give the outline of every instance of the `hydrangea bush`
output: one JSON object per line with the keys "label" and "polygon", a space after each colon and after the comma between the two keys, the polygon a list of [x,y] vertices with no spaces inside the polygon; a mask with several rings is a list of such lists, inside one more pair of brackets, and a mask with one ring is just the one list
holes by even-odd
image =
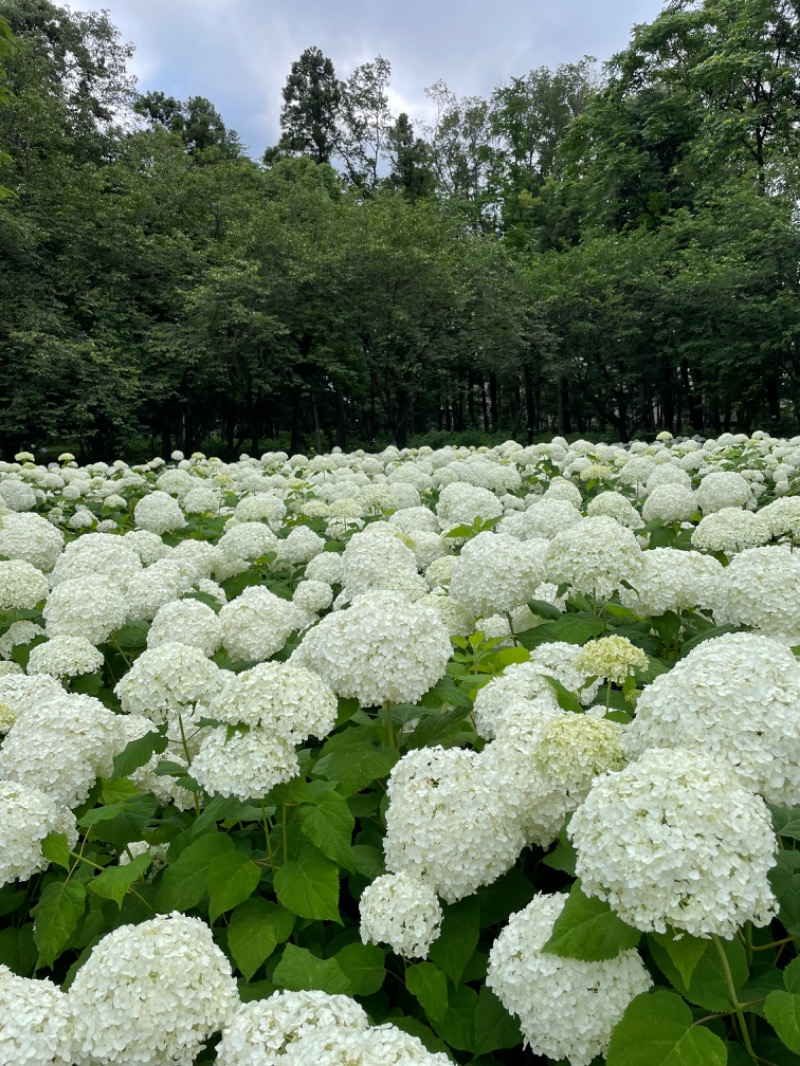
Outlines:
{"label": "hydrangea bush", "polygon": [[0,465],[0,1066],[415,1066],[421,1064],[591,1066],[791,1064],[800,1058],[800,651],[800,442],[757,433],[706,440],[659,438],[626,446],[579,441],[305,456],[274,452],[229,463],[199,453],[146,463],[38,464],[28,452]]}

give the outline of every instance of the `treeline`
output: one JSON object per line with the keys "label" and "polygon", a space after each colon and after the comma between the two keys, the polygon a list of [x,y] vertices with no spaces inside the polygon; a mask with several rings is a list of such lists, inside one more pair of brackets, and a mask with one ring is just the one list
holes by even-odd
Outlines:
{"label": "treeline", "polygon": [[292,66],[284,89],[280,140],[255,162],[209,100],[139,93],[126,68],[131,53],[105,14],[71,12],[44,0],[0,0],[9,34],[0,33],[0,187],[0,454],[70,440],[88,456],[128,453],[135,447],[261,451],[278,443],[294,451],[417,441],[422,434],[486,431],[529,440],[539,433],[601,431],[625,441],[638,430],[796,429],[800,418],[800,240],[797,167],[800,112],[800,32],[796,4],[774,0],[671,0],[653,24],[636,27],[629,47],[598,74],[592,61],[530,72],[495,90],[490,99],[458,99],[441,83],[428,90],[437,116],[427,127],[390,113],[386,99],[391,67],[381,56],[340,81],[330,59],[311,47]]}

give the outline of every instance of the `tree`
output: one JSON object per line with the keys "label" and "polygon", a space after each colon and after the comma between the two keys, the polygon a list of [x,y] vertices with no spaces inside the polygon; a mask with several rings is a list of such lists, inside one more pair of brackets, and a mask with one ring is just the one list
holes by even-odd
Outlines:
{"label": "tree", "polygon": [[432,168],[433,157],[430,146],[421,138],[414,136],[413,124],[406,113],[401,113],[388,133],[387,146],[391,169],[387,181],[388,186],[399,190],[410,202],[431,196],[436,192],[436,177]]}
{"label": "tree", "polygon": [[182,102],[161,92],[156,91],[138,97],[134,104],[134,111],[149,119],[152,125],[159,126],[179,136],[189,154],[198,162],[213,162],[223,158],[236,158],[242,155],[243,149],[236,131],[228,129],[215,106],[206,98],[198,96],[189,97],[186,102]]}
{"label": "tree", "polygon": [[392,121],[387,92],[391,70],[390,63],[379,54],[374,61],[359,65],[341,86],[341,103],[339,111],[339,130],[337,138],[337,152],[344,162],[349,179],[356,187],[375,189],[379,183],[379,169],[386,152]]}
{"label": "tree", "polygon": [[264,160],[271,163],[276,154],[307,154],[318,163],[329,163],[337,146],[336,126],[342,99],[341,85],[336,77],[333,63],[315,45],[304,50],[299,59],[292,63],[291,70],[282,92],[284,102],[280,119],[282,134],[276,149],[269,149]]}

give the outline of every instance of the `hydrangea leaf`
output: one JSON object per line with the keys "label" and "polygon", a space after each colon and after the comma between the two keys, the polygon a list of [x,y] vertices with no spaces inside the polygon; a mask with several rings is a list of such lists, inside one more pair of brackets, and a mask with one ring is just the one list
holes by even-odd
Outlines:
{"label": "hydrangea leaf", "polygon": [[514,1047],[522,1043],[523,1037],[518,1023],[506,1010],[493,991],[484,985],[480,991],[474,1017],[475,1037],[474,1052],[479,1055],[492,1053],[492,1051]]}
{"label": "hydrangea leaf", "polygon": [[374,945],[366,945],[359,943],[353,943],[343,948],[335,955],[335,959],[350,983],[348,994],[352,996],[358,995],[367,996],[380,990],[386,975],[384,950]]}
{"label": "hydrangea leaf", "polygon": [[291,935],[295,922],[295,915],[280,905],[262,898],[251,898],[237,906],[231,914],[228,929],[228,946],[235,962],[242,974],[249,982],[261,965],[270,957],[277,946]]}
{"label": "hydrangea leaf", "polygon": [[435,1022],[441,1021],[448,1007],[447,980],[446,974],[431,962],[422,962],[407,969],[405,974],[407,988],[416,998],[425,1011],[428,1017]]}
{"label": "hydrangea leaf", "polygon": [[123,900],[130,887],[141,877],[152,861],[152,857],[148,852],[137,856],[129,864],[108,867],[100,874],[87,883],[89,890],[103,898],[113,900],[121,909]]}
{"label": "hydrangea leaf", "polygon": [[[650,938],[649,945],[655,963],[677,991],[690,1002],[713,1012],[729,1010],[731,1005],[727,982],[717,950],[706,951],[697,962],[689,986],[685,983],[665,948],[656,939]],[[745,948],[738,939],[728,940],[720,939],[720,943],[725,953],[733,981],[737,991],[747,983],[749,976]]]}
{"label": "hydrangea leaf", "polygon": [[475,1043],[475,1015],[478,999],[477,993],[469,986],[460,986],[449,994],[447,1011],[441,1020],[434,1023],[435,1030],[447,1044],[459,1051],[473,1051]]}
{"label": "hydrangea leaf", "polygon": [[47,886],[32,913],[35,919],[33,938],[38,949],[36,968],[51,967],[53,963],[69,945],[70,940],[85,910],[86,890],[83,884],[76,881],[63,882],[59,881]]}
{"label": "hydrangea leaf", "polygon": [[351,841],[355,820],[344,797],[339,793],[330,790],[316,796],[312,795],[313,805],[309,804],[302,807],[299,814],[303,835],[327,857],[352,873],[355,869],[355,860],[352,852]]}
{"label": "hydrangea leaf", "polygon": [[145,765],[154,754],[160,754],[166,750],[168,742],[166,737],[155,731],[151,731],[127,744],[125,748],[114,757],[111,780],[127,777],[136,770]]}
{"label": "hydrangea leaf", "polygon": [[431,946],[428,957],[457,985],[478,944],[480,919],[480,908],[476,897],[468,897],[443,908],[444,914],[440,935]]}
{"label": "hydrangea leaf", "polygon": [[170,912],[174,910],[185,911],[198,904],[208,890],[208,872],[212,860],[222,853],[234,851],[234,844],[225,834],[214,832],[205,835],[185,848],[176,862],[170,865],[164,872],[157,898],[158,909],[163,912]]}
{"label": "hydrangea leaf", "polygon": [[727,1050],[722,1040],[706,1028],[694,1026],[692,1011],[676,993],[660,990],[653,993],[644,993],[634,999],[613,1031],[606,1059],[607,1066],[724,1066],[727,1062]]}
{"label": "hydrangea leaf", "polygon": [[800,1055],[800,995],[786,991],[772,991],[767,998],[764,1007],[767,1019],[784,1045],[792,1052]]}
{"label": "hydrangea leaf", "polygon": [[230,910],[250,897],[258,884],[261,876],[261,869],[249,858],[240,852],[228,851],[214,857],[208,866],[209,918],[212,923],[224,912]]}
{"label": "hydrangea leaf", "polygon": [[301,917],[311,919],[332,920],[342,925],[338,907],[339,891],[338,867],[318,851],[313,845],[307,844],[300,851],[296,860],[287,862],[276,871],[274,879],[274,888],[279,901],[291,911]]}
{"label": "hydrangea leaf", "polygon": [[333,744],[329,741],[316,765],[315,770],[318,775],[334,783],[338,791],[346,797],[364,789],[377,779],[386,777],[399,757],[399,752],[395,749],[377,747],[370,741],[356,741]]}
{"label": "hydrangea leaf", "polygon": [[662,946],[678,971],[685,986],[689,986],[696,967],[711,945],[711,941],[686,934],[678,935],[672,930],[664,934],[652,934],[652,939]]}
{"label": "hydrangea leaf", "polygon": [[120,802],[111,804],[88,811],[77,823],[83,827],[91,826],[96,837],[100,840],[121,846],[143,838],[147,827],[158,807],[158,801],[153,795],[140,793]]}
{"label": "hydrangea leaf", "polygon": [[34,928],[33,923],[26,923],[19,928],[13,927],[0,930],[0,963],[6,966],[19,976],[32,976],[37,961],[37,951],[33,936]]}
{"label": "hydrangea leaf", "polygon": [[292,991],[320,990],[329,994],[349,994],[350,981],[335,958],[323,960],[314,955],[309,950],[287,943],[280,961],[274,971],[273,980],[276,987]]}
{"label": "hydrangea leaf", "polygon": [[51,862],[65,869],[69,869],[70,865],[70,851],[68,842],[65,834],[56,832],[51,832],[42,840],[41,844],[42,854]]}
{"label": "hydrangea leaf", "polygon": [[552,934],[542,950],[563,957],[579,959],[585,961],[598,961],[615,958],[621,951],[636,947],[642,934],[629,926],[618,917],[607,903],[595,898],[585,896],[579,881],[575,881],[562,911],[555,923]]}

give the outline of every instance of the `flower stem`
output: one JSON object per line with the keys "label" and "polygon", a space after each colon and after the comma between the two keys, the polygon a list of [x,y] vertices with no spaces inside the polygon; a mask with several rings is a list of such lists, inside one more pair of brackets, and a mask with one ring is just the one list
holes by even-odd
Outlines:
{"label": "flower stem", "polygon": [[746,1019],[742,1009],[742,1005],[738,1000],[735,984],[726,953],[718,935],[711,935],[717,950],[730,1001],[736,1016],[746,1052],[753,1061],[757,1063],[758,1059],[752,1045]]}

